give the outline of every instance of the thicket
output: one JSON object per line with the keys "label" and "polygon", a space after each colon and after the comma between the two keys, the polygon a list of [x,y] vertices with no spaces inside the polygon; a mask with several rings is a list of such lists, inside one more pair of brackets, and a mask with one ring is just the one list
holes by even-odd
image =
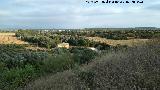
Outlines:
{"label": "thicket", "polygon": [[141,39],[146,39],[159,38],[160,36],[160,30],[154,30],[146,29],[148,30],[138,29],[123,29],[125,30],[121,29],[117,30],[108,29],[104,29],[98,28],[100,29],[86,29],[79,31],[72,31],[68,32],[68,31],[59,32],[55,32],[53,33],[59,34],[60,34],[60,33],[64,35],[79,36],[95,37],[100,37],[109,39],[118,40],[127,40],[128,38],[129,37]]}
{"label": "thicket", "polygon": [[[0,89],[6,90],[11,89],[15,89],[18,87],[22,87],[26,85],[27,83],[32,81],[41,76],[44,76],[51,73],[53,74],[74,68],[76,65],[80,65],[84,64],[88,62],[92,59],[96,57],[97,54],[91,50],[86,49],[84,48],[79,50],[78,48],[76,51],[72,52],[70,50],[57,48],[58,49],[53,49],[53,50],[49,52],[35,51],[26,50],[24,46],[22,45],[0,45]],[[89,57],[85,55],[87,54],[93,57]],[[85,59],[86,61],[83,60]]]}
{"label": "thicket", "polygon": [[40,47],[45,47],[51,49],[49,48],[54,48],[58,45],[57,44],[64,42],[69,43],[71,47],[72,46],[77,46],[90,47],[94,47],[99,49],[100,50],[106,50],[109,46],[109,45],[102,43],[91,41],[80,36],[75,36],[76,34],[77,33],[73,32],[74,33],[68,32],[69,35],[69,33],[73,34],[71,35],[65,36],[65,33],[61,32],[63,33],[58,32],[60,33],[56,32],[58,33],[55,32],[55,33],[48,32],[44,33],[46,32],[36,31],[26,30],[22,31],[24,30],[20,30],[16,32],[16,36],[22,40],[26,41],[39,46]]}

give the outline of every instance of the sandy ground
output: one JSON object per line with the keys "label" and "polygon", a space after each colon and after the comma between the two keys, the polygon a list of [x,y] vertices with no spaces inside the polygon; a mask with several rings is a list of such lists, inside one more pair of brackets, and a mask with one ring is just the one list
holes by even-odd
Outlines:
{"label": "sandy ground", "polygon": [[15,33],[0,33],[0,44],[28,44],[28,43],[17,39],[15,36]]}

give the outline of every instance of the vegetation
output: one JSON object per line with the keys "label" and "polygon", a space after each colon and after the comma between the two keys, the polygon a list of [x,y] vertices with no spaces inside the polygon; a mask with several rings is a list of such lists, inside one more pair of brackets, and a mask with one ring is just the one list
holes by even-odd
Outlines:
{"label": "vegetation", "polygon": [[[87,62],[88,62],[95,57],[86,57],[86,53],[92,56],[92,54],[96,54],[96,52],[86,49],[81,49],[79,53],[79,51],[73,51],[76,53],[72,54],[69,50],[65,49],[55,49],[49,52],[44,52],[40,51],[36,52],[37,51],[32,51],[26,50],[24,46],[22,45],[0,45],[0,73],[1,71],[0,78],[0,88],[3,89],[9,89],[13,88],[22,87],[28,83],[29,82],[41,76],[43,76],[47,74],[52,73],[62,72],[62,71],[71,69],[77,65],[83,64]],[[84,61],[85,58],[86,61]],[[77,56],[80,55],[82,56]]]}
{"label": "vegetation", "polygon": [[73,56],[74,62],[75,62],[80,65],[83,64],[87,63],[88,65],[89,61],[90,63],[92,59],[93,60],[97,55],[98,57],[98,53],[95,51],[89,50],[91,49],[81,48],[72,48],[71,52],[75,55],[73,55],[74,57]]}
{"label": "vegetation", "polygon": [[142,89],[149,90],[159,90],[160,88],[160,66],[160,60],[160,54],[159,45],[154,45],[150,46],[147,46],[130,48],[117,51],[113,51],[103,56],[96,59],[91,63],[87,64],[83,66],[77,67],[71,70],[44,77],[37,80],[29,84],[24,88],[22,89],[29,90],[45,90],[49,89],[58,90],[67,90],[65,89],[72,90],[125,90],[123,89],[132,90],[144,90]]}
{"label": "vegetation", "polygon": [[[128,30],[117,31],[105,30],[91,30],[85,29],[81,31],[49,31],[33,30],[20,30],[16,31],[16,39],[22,40],[26,42],[29,42],[28,46],[34,45],[45,48],[45,50],[37,50],[27,49],[25,44],[0,44],[0,89],[5,90],[16,89],[37,90],[49,90],[47,89],[56,90],[113,90],[111,89],[118,90],[140,90],[144,89],[149,90],[160,90],[160,57],[160,47],[159,40],[160,34],[159,30],[136,30],[138,31],[132,30],[128,31]],[[125,45],[120,45],[112,46],[105,43],[97,42],[85,38],[88,37],[101,37],[109,39],[120,40],[124,40],[132,38],[135,39],[147,39],[151,40],[144,45],[129,47]],[[55,47],[60,43],[65,42],[71,44],[69,49]],[[89,49],[91,47],[97,50]]]}
{"label": "vegetation", "polygon": [[159,64],[160,57],[159,59],[160,55],[159,45],[154,45],[156,46],[150,46],[130,48],[126,51],[121,51],[112,53],[109,57],[107,53],[107,55],[102,57],[98,60],[101,60],[94,63],[93,63],[88,67],[83,67],[86,69],[82,69],[82,71],[83,72],[79,73],[81,80],[87,83],[86,84],[89,88],[97,90],[101,89],[101,90],[105,89],[106,90],[114,89],[119,90],[127,89],[128,90],[133,89],[138,90],[142,89],[153,90],[158,90],[160,89],[159,84],[160,86],[160,66],[159,68],[160,62]]}

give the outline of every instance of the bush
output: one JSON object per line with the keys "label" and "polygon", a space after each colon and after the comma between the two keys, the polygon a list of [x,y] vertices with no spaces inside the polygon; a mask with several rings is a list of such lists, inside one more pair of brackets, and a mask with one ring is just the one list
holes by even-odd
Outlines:
{"label": "bush", "polygon": [[88,63],[95,58],[98,54],[97,52],[89,49],[83,48],[74,48],[70,51],[74,54],[73,55],[74,62],[80,65],[83,64]]}
{"label": "bush", "polygon": [[36,52],[27,50],[24,48],[20,46],[16,45],[0,45],[1,49],[0,47],[0,89],[9,89],[13,88],[15,89],[18,87],[23,86],[27,83],[35,79],[34,78],[34,77],[38,77],[44,75],[45,73],[45,75],[49,73],[55,73],[70,69],[73,67],[74,67],[74,62],[71,55],[69,51],[64,49],[64,50],[59,49],[49,53],[50,52]]}
{"label": "bush", "polygon": [[1,74],[1,81],[0,79],[1,83],[0,88],[3,89],[11,89],[21,86],[23,86],[28,82],[32,80],[36,77],[36,72],[35,68],[31,65],[26,65],[25,68],[14,68],[9,70],[9,69],[4,70]]}
{"label": "bush", "polygon": [[[128,89],[126,90],[134,89],[138,90],[142,89],[153,90],[159,90],[160,88],[160,55],[159,51],[160,46],[158,45],[154,45],[150,46],[146,46],[140,47],[130,48],[126,51],[120,51],[112,54],[110,57],[107,55],[101,58],[100,59],[101,62],[98,61],[97,63],[92,63],[87,71],[80,76],[80,78],[83,78],[83,80],[88,83],[89,80],[93,80],[87,85],[92,85],[94,89],[97,90],[111,90],[109,89],[121,90]],[[92,73],[89,78],[88,76],[88,72],[89,73],[92,72]],[[85,77],[83,75],[87,76],[84,78],[82,77]]]}
{"label": "bush", "polygon": [[67,54],[62,53],[62,54],[51,56],[48,58],[49,59],[44,61],[42,66],[41,67],[42,71],[44,71],[46,73],[52,73],[66,70],[70,69],[74,66],[74,62],[70,55],[66,53]]}
{"label": "bush", "polygon": [[84,82],[86,85],[86,87],[91,88],[89,89],[93,90],[95,86],[94,85],[94,73],[91,71],[80,71],[78,74],[79,79],[80,77],[80,81],[81,79],[83,83]]}
{"label": "bush", "polygon": [[96,43],[94,47],[98,49],[99,50],[109,50],[111,47],[112,46],[105,43],[97,43],[97,45]]}
{"label": "bush", "polygon": [[57,73],[57,74],[44,77],[37,80],[29,84],[25,87],[19,90],[89,90],[85,85],[85,83],[80,80],[73,72],[69,71],[65,71],[63,72]]}

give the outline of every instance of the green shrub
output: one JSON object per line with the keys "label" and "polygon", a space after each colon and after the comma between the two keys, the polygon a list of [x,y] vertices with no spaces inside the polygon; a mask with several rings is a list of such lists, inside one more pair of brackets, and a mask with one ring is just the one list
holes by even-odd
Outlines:
{"label": "green shrub", "polygon": [[49,57],[47,61],[46,59],[43,63],[44,63],[41,67],[42,71],[44,71],[46,73],[57,72],[66,70],[70,69],[74,66],[74,62],[69,54],[62,54],[64,53],[52,56]]}
{"label": "green shrub", "polygon": [[9,89],[16,88],[20,86],[24,86],[27,82],[31,81],[32,79],[36,77],[36,72],[35,68],[31,65],[26,65],[25,68],[14,68],[9,70],[9,69],[4,70],[1,74],[1,84],[0,88],[3,89]]}
{"label": "green shrub", "polygon": [[74,54],[73,55],[74,62],[80,65],[83,64],[88,63],[95,58],[98,54],[97,52],[89,49],[83,48],[75,48],[70,51]]}

